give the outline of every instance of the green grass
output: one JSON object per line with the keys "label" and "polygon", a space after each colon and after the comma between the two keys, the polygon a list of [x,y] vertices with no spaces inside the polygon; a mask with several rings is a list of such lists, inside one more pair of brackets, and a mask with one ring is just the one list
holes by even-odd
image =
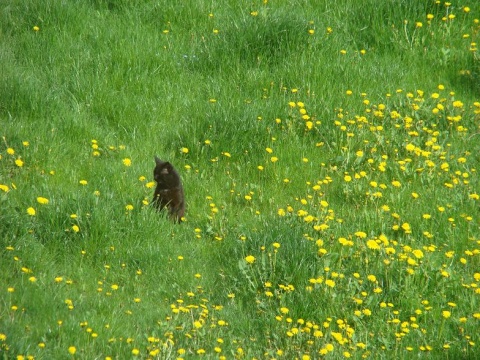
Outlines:
{"label": "green grass", "polygon": [[[480,162],[480,62],[479,57],[480,9],[475,1],[458,2],[412,1],[240,1],[175,3],[163,1],[8,1],[0,10],[0,328],[0,358],[169,359],[176,358],[273,359],[390,359],[394,358],[475,359],[480,341],[480,248],[478,167]],[[182,176],[187,202],[186,222],[177,226],[147,205],[152,195],[154,155],[172,162]]]}

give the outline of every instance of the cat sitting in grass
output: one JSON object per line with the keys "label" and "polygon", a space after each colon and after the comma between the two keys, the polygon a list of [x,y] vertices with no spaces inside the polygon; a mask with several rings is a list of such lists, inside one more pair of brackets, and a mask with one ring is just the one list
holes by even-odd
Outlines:
{"label": "cat sitting in grass", "polygon": [[152,202],[154,207],[160,211],[167,207],[170,219],[177,223],[181,222],[185,212],[185,205],[183,188],[181,183],[180,176],[170,163],[165,161],[160,160],[156,155],[155,158],[156,165],[153,172],[154,176],[154,179],[157,183]]}

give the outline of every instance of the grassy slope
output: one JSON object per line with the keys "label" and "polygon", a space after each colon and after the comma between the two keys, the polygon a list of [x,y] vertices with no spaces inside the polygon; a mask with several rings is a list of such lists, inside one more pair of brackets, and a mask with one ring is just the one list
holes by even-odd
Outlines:
{"label": "grassy slope", "polygon": [[[0,182],[12,190],[1,193],[1,332],[8,337],[0,345],[6,356],[66,357],[71,345],[84,357],[126,356],[134,349],[166,358],[184,348],[187,355],[202,349],[211,357],[219,346],[227,356],[241,348],[250,356],[309,354],[314,357],[334,343],[333,359],[347,352],[353,356],[402,357],[431,348],[435,356],[471,355],[478,325],[478,293],[462,284],[478,283],[478,202],[468,197],[478,189],[478,118],[479,66],[470,44],[478,40],[479,9],[471,2],[468,15],[455,2],[448,10],[443,4],[408,2],[290,2],[286,5],[234,2],[213,6],[201,0],[189,6],[145,1],[134,6],[127,1],[96,1],[75,3],[10,1],[2,10],[0,60],[0,111],[3,141],[0,164]],[[174,227],[141,205],[149,197],[153,154],[169,159],[181,170],[188,200],[188,222]],[[447,114],[461,114],[465,133],[448,124],[443,112],[431,114],[438,102],[443,102]],[[303,101],[308,115],[322,123],[307,132],[298,107],[288,106]],[[380,190],[369,182],[387,185],[380,198],[364,195]],[[367,249],[366,239],[378,239],[380,251]],[[441,311],[452,308],[448,302],[457,304],[451,319],[444,319]],[[391,227],[409,223],[412,234]],[[290,206],[294,212],[282,218],[277,212]],[[97,140],[100,156],[93,156],[92,140]],[[353,241],[353,246],[340,246],[338,237]],[[245,265],[245,256],[255,255],[255,265]],[[447,12],[457,15],[454,21],[440,20]],[[312,226],[326,223],[330,227],[318,233]],[[464,102],[463,110],[452,107],[455,98]],[[431,169],[419,149],[430,152]],[[49,199],[48,206],[36,203],[38,195]],[[33,218],[25,213],[30,205],[38,211]],[[405,117],[413,118],[413,128],[405,126]],[[327,279],[336,281],[334,289],[324,285]],[[414,152],[404,149],[409,142],[417,147]],[[123,166],[124,158],[132,159],[132,167]],[[374,113],[385,104],[384,117]],[[391,184],[394,179],[403,184],[399,190]],[[19,156],[25,163],[20,168],[14,162]],[[391,117],[393,109],[401,114],[399,120]],[[429,13],[435,16],[430,25],[425,18]],[[450,171],[440,170],[446,161]],[[431,213],[429,223],[421,215]],[[355,180],[345,182],[346,173]],[[429,97],[439,92],[438,101]],[[414,201],[411,192],[421,195]]]}

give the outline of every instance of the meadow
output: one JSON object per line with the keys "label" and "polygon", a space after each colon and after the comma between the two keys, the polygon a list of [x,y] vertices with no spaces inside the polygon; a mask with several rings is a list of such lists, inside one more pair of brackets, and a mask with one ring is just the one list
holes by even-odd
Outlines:
{"label": "meadow", "polygon": [[[0,9],[0,359],[424,359],[478,359],[480,355],[480,95],[480,7],[477,0],[294,1],[244,0],[174,2],[162,0],[5,0]],[[184,221],[177,225],[150,206],[155,184],[152,175],[155,155],[174,164],[184,183],[187,209]]]}

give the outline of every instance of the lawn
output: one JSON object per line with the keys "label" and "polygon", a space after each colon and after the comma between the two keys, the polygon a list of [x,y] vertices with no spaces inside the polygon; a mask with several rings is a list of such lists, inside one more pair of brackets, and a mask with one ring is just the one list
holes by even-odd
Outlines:
{"label": "lawn", "polygon": [[[480,350],[480,102],[480,5],[474,0],[444,2],[431,0],[243,1],[87,0],[7,0],[0,8],[0,348],[0,359],[375,359],[476,359]],[[183,223],[175,224],[152,207],[154,155],[173,164],[182,178],[187,208]]]}

